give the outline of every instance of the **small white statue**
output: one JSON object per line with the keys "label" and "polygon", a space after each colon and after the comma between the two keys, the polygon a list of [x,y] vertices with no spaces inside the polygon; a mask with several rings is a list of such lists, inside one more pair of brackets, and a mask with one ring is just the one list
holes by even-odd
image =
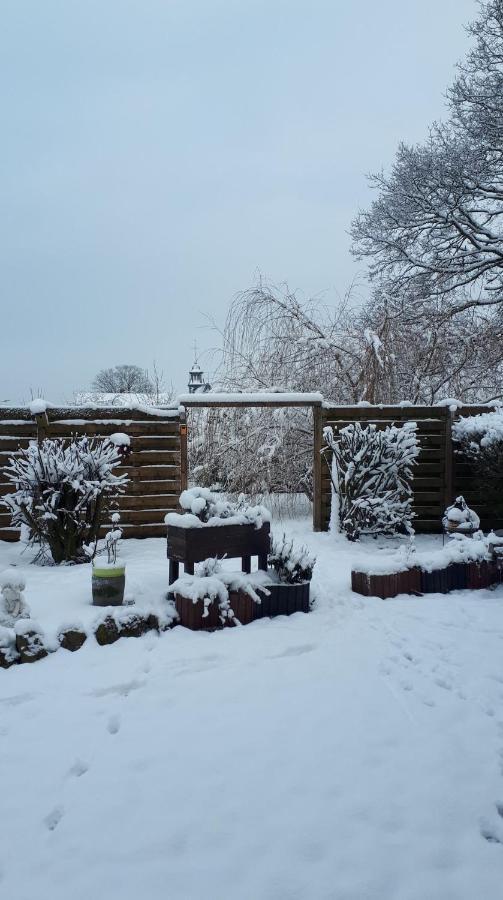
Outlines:
{"label": "small white statue", "polygon": [[25,588],[25,581],[20,572],[13,568],[9,568],[0,574],[0,591],[1,595],[0,604],[0,625],[7,627],[12,627],[18,619],[26,618],[30,618],[30,609],[24,598],[23,591]]}

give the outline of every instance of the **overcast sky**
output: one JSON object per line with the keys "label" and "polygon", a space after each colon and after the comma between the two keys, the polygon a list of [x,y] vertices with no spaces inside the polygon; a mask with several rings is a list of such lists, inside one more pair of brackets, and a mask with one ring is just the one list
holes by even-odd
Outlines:
{"label": "overcast sky", "polygon": [[195,338],[204,351],[218,340],[204,325],[209,314],[222,322],[233,294],[253,284],[257,271],[306,295],[323,292],[332,303],[362,269],[350,256],[347,231],[355,211],[371,199],[364,173],[391,165],[398,140],[421,141],[430,122],[443,114],[443,94],[468,43],[462,26],[477,14],[474,0],[139,0],[0,0],[1,165],[0,170],[0,401],[29,399],[31,390],[51,400],[71,399],[73,390],[87,388],[99,368],[124,362],[150,367],[154,359],[178,388],[183,388]]}

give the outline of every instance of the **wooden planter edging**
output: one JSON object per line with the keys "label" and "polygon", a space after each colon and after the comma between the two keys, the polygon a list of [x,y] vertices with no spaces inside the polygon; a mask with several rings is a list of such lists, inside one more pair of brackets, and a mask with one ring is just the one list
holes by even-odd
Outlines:
{"label": "wooden planter edging", "polygon": [[373,574],[357,571],[351,571],[351,585],[354,592],[366,596],[374,596],[384,599],[390,599],[400,594],[448,593],[453,590],[486,588],[500,582],[501,578],[496,564],[491,560],[482,560],[478,562],[462,563],[452,563],[443,569],[428,572],[417,567],[402,572],[386,574]]}
{"label": "wooden planter edging", "polygon": [[[268,594],[261,593],[261,602],[257,603],[247,594],[243,591],[229,591],[229,605],[237,622],[230,618],[227,625],[239,624],[243,625],[248,624],[257,619],[282,615],[290,615],[296,612],[309,612],[310,583],[306,582],[301,584],[275,584],[267,585]],[[208,607],[208,615],[203,618],[204,604],[202,600],[193,601],[176,593],[175,600],[177,612],[179,616],[179,624],[192,630],[214,630],[221,627],[218,604],[215,599]]]}
{"label": "wooden planter edging", "polygon": [[194,564],[215,557],[237,558],[242,557],[242,571],[249,573],[251,569],[251,556],[258,556],[258,565],[261,570],[267,570],[267,558],[270,547],[270,523],[266,522],[259,528],[251,525],[235,525],[204,526],[193,528],[184,528],[168,524],[167,529],[167,555],[169,562],[169,580],[170,584],[178,578],[180,561],[184,566],[184,571],[189,574],[194,574]]}
{"label": "wooden planter edging", "polygon": [[290,615],[296,612],[300,612],[309,613],[310,582],[305,582],[298,584],[272,584],[267,587],[269,594],[261,597],[261,602],[257,607],[256,618],[271,617],[282,615]]}
{"label": "wooden planter edging", "polygon": [[203,599],[195,601],[179,594],[175,594],[175,604],[179,619],[179,624],[192,630],[215,630],[221,625],[218,601],[211,602],[207,607],[207,616],[202,615],[206,612]]}
{"label": "wooden planter edging", "polygon": [[421,594],[421,572],[419,568],[415,567],[402,572],[385,574],[369,574],[364,572],[352,571],[351,575],[352,585],[352,590],[365,596],[376,596],[382,599],[392,598],[402,593]]}

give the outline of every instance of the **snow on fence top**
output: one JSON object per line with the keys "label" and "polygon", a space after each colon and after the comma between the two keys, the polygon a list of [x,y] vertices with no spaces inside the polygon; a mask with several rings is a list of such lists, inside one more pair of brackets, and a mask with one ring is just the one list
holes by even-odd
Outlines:
{"label": "snow on fence top", "polygon": [[210,392],[202,394],[180,394],[177,401],[184,406],[239,406],[243,405],[252,406],[268,405],[301,406],[321,406],[323,399],[322,394],[318,392],[307,393],[295,392],[265,392],[217,392]]}
{"label": "snow on fence top", "polygon": [[[56,412],[58,419],[64,419],[69,421],[72,413],[87,411],[97,413],[112,410],[116,413],[116,421],[123,421],[127,419],[127,411],[143,413],[151,417],[168,418],[178,418],[184,411],[182,406],[178,403],[164,407],[157,407],[147,403],[131,402],[126,405],[122,405],[99,403],[92,403],[65,405],[61,405],[38,399],[25,406],[16,406],[12,404],[1,404],[0,409],[0,417],[3,412],[7,413],[27,413],[27,418],[47,412],[50,418],[51,412]],[[74,423],[85,420],[77,416],[70,420]]]}

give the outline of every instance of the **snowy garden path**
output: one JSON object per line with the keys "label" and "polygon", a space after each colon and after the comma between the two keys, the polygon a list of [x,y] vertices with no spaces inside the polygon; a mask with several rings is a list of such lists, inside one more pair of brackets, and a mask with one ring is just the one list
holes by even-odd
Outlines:
{"label": "snowy garden path", "polygon": [[[0,791],[2,818],[0,849],[0,894],[20,900],[100,897],[157,900],[470,900],[500,896],[503,871],[503,589],[381,601],[356,597],[348,589],[349,556],[370,552],[364,545],[348,550],[329,535],[310,535],[294,524],[318,554],[316,611],[207,635],[178,628],[160,637],[151,634],[100,649],[90,641],[74,656],[63,650],[36,664],[0,672]],[[159,589],[166,572],[161,540],[147,543],[159,559]]]}

